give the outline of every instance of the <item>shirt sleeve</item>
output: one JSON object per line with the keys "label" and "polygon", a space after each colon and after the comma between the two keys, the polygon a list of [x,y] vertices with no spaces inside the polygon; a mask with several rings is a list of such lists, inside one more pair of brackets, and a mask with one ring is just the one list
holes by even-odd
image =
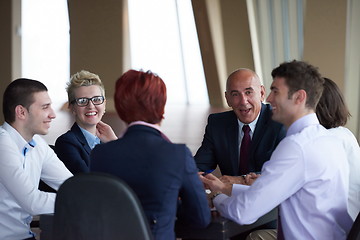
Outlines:
{"label": "shirt sleeve", "polygon": [[[14,204],[18,205],[27,212],[32,215],[35,215],[45,213],[51,213],[54,211],[55,193],[49,193],[38,190],[39,179],[39,175],[41,171],[41,160],[34,158],[24,160],[25,158],[16,145],[9,136],[1,138],[0,147],[1,156],[0,159],[0,182],[8,193],[9,194],[4,193],[5,201],[11,206],[17,207]],[[62,176],[62,180],[69,176],[66,171]]]}
{"label": "shirt sleeve", "polygon": [[262,171],[262,175],[250,186],[233,185],[233,188],[231,197],[224,195],[217,196],[214,200],[214,205],[221,215],[234,221],[240,224],[250,224],[276,207],[282,202],[289,197],[299,189],[300,189],[304,180],[304,162],[298,157],[302,155],[295,142],[288,142],[282,141],[274,152],[270,160],[264,164]]}

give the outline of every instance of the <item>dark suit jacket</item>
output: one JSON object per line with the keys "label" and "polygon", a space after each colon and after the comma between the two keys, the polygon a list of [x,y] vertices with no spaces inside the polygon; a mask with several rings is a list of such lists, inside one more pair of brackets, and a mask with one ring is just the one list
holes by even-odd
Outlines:
{"label": "dark suit jacket", "polygon": [[91,153],[91,162],[90,167],[91,171],[110,173],[119,177],[125,181],[136,193],[142,205],[149,222],[153,234],[156,239],[165,239],[163,240],[175,239],[174,226],[177,213],[178,220],[190,224],[195,227],[206,227],[211,220],[210,211],[203,186],[198,177],[195,162],[189,149],[183,144],[173,144],[164,139],[159,131],[151,127],[142,125],[135,125],[128,128],[123,137],[114,141],[102,144],[96,146]]}
{"label": "dark suit jacket", "polygon": [[55,145],[55,151],[60,160],[62,160],[67,168],[74,174],[82,172],[89,172],[89,162],[91,149],[86,140],[82,132],[77,123],[74,123],[72,127],[69,131],[57,138]]}
{"label": "dark suit jacket", "polygon": [[[239,167],[239,127],[236,114],[232,111],[218,113],[209,115],[202,144],[195,156],[196,164],[200,171],[215,169],[218,165],[223,175],[228,175],[237,176]],[[265,161],[269,160],[272,153],[278,144],[286,135],[286,131],[282,124],[276,122],[271,119],[271,107],[267,104],[262,104],[262,108],[252,137],[252,141],[249,159],[249,163],[248,168],[250,172],[260,172]]]}

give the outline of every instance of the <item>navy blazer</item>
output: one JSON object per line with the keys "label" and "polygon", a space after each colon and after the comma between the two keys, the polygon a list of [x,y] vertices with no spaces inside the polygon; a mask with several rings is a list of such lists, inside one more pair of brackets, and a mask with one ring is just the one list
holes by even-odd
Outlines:
{"label": "navy blazer", "polygon": [[150,227],[156,240],[164,239],[163,240],[175,239],[174,227],[176,217],[178,220],[195,227],[205,227],[210,223],[211,217],[209,208],[204,188],[198,176],[195,162],[189,149],[183,144],[174,144],[164,139],[159,131],[151,127],[142,125],[134,125],[129,127],[123,137],[114,141],[102,144],[96,145],[90,156],[91,160],[90,169],[91,171],[108,173],[117,176],[125,181],[134,191],[137,195],[141,203],[150,224]]}
{"label": "navy blazer", "polygon": [[[222,175],[226,175],[237,176],[239,173],[239,127],[236,114],[232,111],[228,111],[226,112],[218,113],[209,115],[202,144],[195,155],[195,160],[199,171],[204,171],[214,169],[219,166]],[[278,144],[286,135],[286,131],[283,125],[271,119],[272,112],[270,104],[262,104],[261,111],[253,134],[248,165],[249,172],[260,172],[264,163],[269,160],[272,153]]]}
{"label": "navy blazer", "polygon": [[82,132],[77,123],[74,123],[70,130],[56,139],[55,146],[55,151],[60,160],[62,160],[66,167],[74,174],[82,172],[89,172],[89,162],[91,149],[87,142],[85,137]]}

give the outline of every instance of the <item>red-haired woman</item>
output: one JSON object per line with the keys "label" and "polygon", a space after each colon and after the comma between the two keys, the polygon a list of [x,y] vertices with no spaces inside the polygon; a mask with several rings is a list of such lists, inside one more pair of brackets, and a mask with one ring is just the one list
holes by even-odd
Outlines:
{"label": "red-haired woman", "polygon": [[160,77],[150,72],[130,70],[120,77],[116,83],[114,101],[119,117],[129,125],[123,137],[118,140],[96,146],[91,153],[91,171],[104,172],[118,176],[126,182],[135,192],[139,198],[149,222],[155,239],[175,239],[174,226],[176,218],[196,227],[206,227],[210,221],[210,212],[203,186],[199,179],[196,166],[190,150],[183,144],[173,144],[163,135],[159,127],[163,117],[166,100],[166,86]]}

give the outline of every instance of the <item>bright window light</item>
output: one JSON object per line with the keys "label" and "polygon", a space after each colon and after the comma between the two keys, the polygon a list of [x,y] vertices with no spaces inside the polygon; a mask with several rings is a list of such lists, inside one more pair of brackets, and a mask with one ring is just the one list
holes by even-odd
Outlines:
{"label": "bright window light", "polygon": [[131,67],[135,69],[150,70],[160,76],[166,82],[168,97],[168,103],[183,104],[209,104],[208,97],[196,30],[191,4],[191,0],[128,0],[129,11],[130,41]]}
{"label": "bright window light", "polygon": [[22,77],[34,79],[41,81],[47,86],[51,98],[55,106],[63,103],[67,101],[67,97],[65,87],[70,75],[69,58],[70,60],[69,43],[69,25],[67,4],[66,0],[49,1],[47,0],[22,0]]}

